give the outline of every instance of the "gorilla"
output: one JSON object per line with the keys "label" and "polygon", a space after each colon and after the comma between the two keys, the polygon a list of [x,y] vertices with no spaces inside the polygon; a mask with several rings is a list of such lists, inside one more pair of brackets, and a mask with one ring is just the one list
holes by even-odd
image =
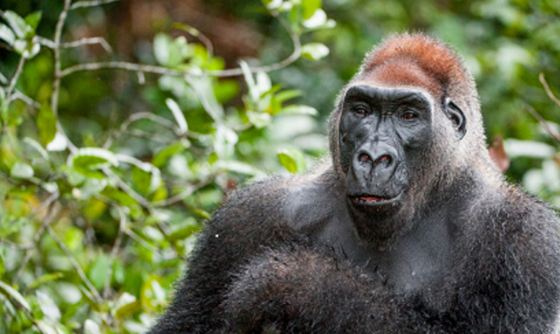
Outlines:
{"label": "gorilla", "polygon": [[367,55],[359,72],[341,92],[329,122],[331,159],[311,174],[288,177],[274,177],[239,190],[217,211],[200,236],[184,277],[177,285],[173,301],[149,334],[191,333],[553,333],[559,329],[560,293],[560,245],[557,216],[547,205],[506,182],[488,154],[477,92],[472,77],[457,54],[442,42],[422,34],[401,34],[387,39]]}

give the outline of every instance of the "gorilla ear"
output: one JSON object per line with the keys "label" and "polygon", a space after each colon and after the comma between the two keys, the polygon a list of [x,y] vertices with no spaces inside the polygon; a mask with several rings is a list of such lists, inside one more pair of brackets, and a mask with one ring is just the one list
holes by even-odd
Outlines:
{"label": "gorilla ear", "polygon": [[460,107],[456,104],[448,97],[445,104],[445,113],[449,119],[453,122],[455,128],[459,135],[459,141],[463,138],[466,133],[467,127],[466,129],[467,121],[465,115]]}

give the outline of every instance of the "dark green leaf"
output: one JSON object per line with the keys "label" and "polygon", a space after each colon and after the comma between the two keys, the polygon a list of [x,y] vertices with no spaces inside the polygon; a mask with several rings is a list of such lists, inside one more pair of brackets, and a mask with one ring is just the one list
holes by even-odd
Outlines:
{"label": "dark green leaf", "polygon": [[112,152],[99,148],[83,148],[74,153],[71,159],[71,166],[78,172],[85,176],[97,178],[103,178],[103,174],[96,170],[106,167],[118,165],[118,159]]}

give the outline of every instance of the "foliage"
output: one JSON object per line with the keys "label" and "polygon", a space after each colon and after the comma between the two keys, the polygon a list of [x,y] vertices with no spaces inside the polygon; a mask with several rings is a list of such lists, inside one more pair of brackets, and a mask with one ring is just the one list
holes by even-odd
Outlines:
{"label": "foliage", "polygon": [[[85,38],[63,43],[64,29],[68,16],[85,15],[110,1],[65,2],[57,19],[52,40],[37,33],[42,12],[34,12],[24,17],[11,10],[1,11],[0,37],[5,48],[18,55],[16,65],[1,76],[0,99],[2,129],[0,135],[0,332],[5,333],[143,333],[169,300],[173,282],[181,273],[183,259],[191,250],[195,237],[212,211],[238,183],[253,181],[265,175],[259,163],[263,156],[279,155],[275,165],[282,164],[292,173],[305,171],[307,156],[299,148],[269,139],[275,132],[268,130],[276,118],[291,122],[298,117],[310,117],[318,112],[314,108],[290,103],[300,92],[273,85],[267,72],[285,67],[303,56],[317,60],[329,54],[328,47],[316,42],[301,45],[300,37],[310,31],[334,25],[321,9],[321,1],[263,1],[268,13],[288,29],[294,48],[293,53],[283,61],[266,66],[251,66],[242,61],[238,69],[224,69],[224,61],[214,55],[211,41],[194,27],[176,23],[175,28],[197,38],[200,42],[188,42],[185,36],[161,32],[154,36],[152,64],[142,64],[120,61],[118,55],[103,61],[82,60],[67,53],[99,43],[107,52],[113,49],[103,38]],[[127,113],[103,103],[103,95],[110,95],[106,88],[95,82],[93,72],[103,69],[124,70],[137,75],[144,102],[152,110]],[[92,106],[87,99],[101,100],[95,111],[110,116],[104,129],[86,123],[94,121],[78,116]],[[242,75],[248,87],[243,94],[238,81],[227,78]],[[240,95],[240,105],[229,102]],[[66,118],[67,112],[77,116]]]}
{"label": "foliage", "polygon": [[[477,82],[489,137],[499,134],[506,138],[505,148],[512,161],[507,176],[560,208],[560,176],[557,139],[558,108],[537,77],[544,72],[553,90],[560,86],[560,3],[556,0],[489,0],[467,1],[406,0],[297,0],[175,1],[163,11],[165,1],[3,0],[0,15],[0,309],[0,333],[142,333],[169,301],[172,284],[184,269],[183,263],[210,214],[240,183],[252,182],[272,172],[301,173],[326,151],[325,120],[342,85],[356,72],[365,52],[389,33],[422,30],[449,42],[462,54]],[[207,30],[169,19],[182,3],[204,4],[207,16],[220,16],[210,27],[234,16],[255,31],[258,58],[229,59],[214,40],[221,34],[206,37]],[[131,31],[114,28],[132,8],[141,13],[148,2],[157,9],[144,37],[128,40]],[[533,108],[550,122],[538,122],[529,111]]]}

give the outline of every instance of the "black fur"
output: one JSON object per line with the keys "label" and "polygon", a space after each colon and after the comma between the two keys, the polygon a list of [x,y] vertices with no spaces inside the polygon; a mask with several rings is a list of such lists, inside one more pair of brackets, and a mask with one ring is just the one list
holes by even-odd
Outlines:
{"label": "black fur", "polygon": [[[331,128],[331,147],[334,163],[313,174],[288,178],[272,178],[238,191],[217,212],[201,235],[185,276],[178,285],[172,304],[149,333],[154,334],[189,333],[537,333],[552,333],[556,329],[560,307],[560,247],[556,214],[541,202],[500,180],[492,166],[482,163],[487,153],[473,147],[476,158],[462,158],[444,145],[455,142],[484,139],[482,132],[473,139],[472,134],[478,131],[471,109],[464,113],[460,108],[472,108],[470,104],[452,102],[458,122],[450,122],[444,107],[429,111],[434,120],[433,130],[422,134],[426,145],[419,152],[407,152],[407,143],[388,138],[384,142],[395,146],[397,151],[389,158],[407,166],[398,182],[405,195],[390,204],[374,204],[367,208],[356,204],[348,192],[347,180],[354,167],[342,166],[349,152],[338,152],[338,124],[343,107],[337,108]],[[360,181],[367,196],[394,194],[391,189]],[[407,164],[416,155],[426,160]],[[352,148],[351,158],[359,155],[359,148]],[[434,101],[448,101],[435,95]]]}

